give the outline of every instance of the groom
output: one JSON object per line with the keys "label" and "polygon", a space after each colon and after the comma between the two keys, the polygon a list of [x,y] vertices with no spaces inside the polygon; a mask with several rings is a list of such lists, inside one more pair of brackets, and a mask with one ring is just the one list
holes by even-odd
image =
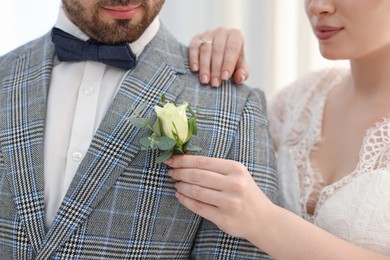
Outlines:
{"label": "groom", "polygon": [[202,148],[202,155],[238,160],[246,165],[259,185],[273,201],[277,197],[275,160],[267,126],[264,97],[261,92],[245,87],[235,88],[230,81],[218,89],[201,87],[195,75],[188,70],[187,48],[178,43],[159,22],[158,14],[165,0],[62,0],[58,21],[52,32],[0,58],[0,259],[186,259],[190,258],[209,259],[268,259],[268,257],[246,241],[226,235],[214,225],[182,207],[175,198],[174,181],[167,176],[167,165],[155,163],[158,153],[140,150],[139,139],[147,134],[132,126],[128,119],[133,110],[148,104],[140,113],[144,116],[153,115],[153,106],[158,104],[160,94],[164,94],[169,100],[186,101],[202,115],[198,120],[199,134],[192,142]]}

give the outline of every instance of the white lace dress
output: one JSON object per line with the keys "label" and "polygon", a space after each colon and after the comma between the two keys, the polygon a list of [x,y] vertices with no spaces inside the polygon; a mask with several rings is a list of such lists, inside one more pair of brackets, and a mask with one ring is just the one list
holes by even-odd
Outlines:
{"label": "white lace dress", "polygon": [[[335,183],[324,187],[320,175],[311,164],[310,155],[321,140],[321,127],[324,108],[328,92],[334,87],[344,82],[349,75],[347,70],[339,69],[331,69],[314,73],[286,88],[269,100],[269,112],[271,134],[277,147],[278,163],[283,206],[335,235],[360,246],[390,256],[390,116],[377,123],[374,127],[368,129],[360,151],[359,161],[354,171]],[[314,202],[316,206],[313,214],[308,214],[307,205]]]}

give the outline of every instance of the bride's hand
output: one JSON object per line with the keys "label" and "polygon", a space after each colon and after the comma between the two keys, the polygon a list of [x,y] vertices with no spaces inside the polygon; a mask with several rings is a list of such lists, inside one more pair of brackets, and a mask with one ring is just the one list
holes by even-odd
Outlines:
{"label": "bride's hand", "polygon": [[173,168],[169,170],[168,175],[177,181],[175,186],[177,190],[176,196],[180,202],[186,207],[197,214],[215,223],[219,228],[233,236],[246,238],[252,235],[251,232],[255,230],[254,226],[261,220],[272,204],[256,184],[247,170],[242,164],[235,161],[222,159],[188,155],[182,156],[175,156],[165,162],[169,166]]}
{"label": "bride's hand", "polygon": [[244,40],[241,32],[236,29],[228,29],[221,27],[217,29],[208,31],[197,35],[191,40],[189,47],[190,69],[195,72],[199,71],[199,77],[202,84],[210,84],[215,87],[220,86],[222,80],[227,80],[233,76],[234,82],[241,85],[249,76],[249,68],[244,55]]}

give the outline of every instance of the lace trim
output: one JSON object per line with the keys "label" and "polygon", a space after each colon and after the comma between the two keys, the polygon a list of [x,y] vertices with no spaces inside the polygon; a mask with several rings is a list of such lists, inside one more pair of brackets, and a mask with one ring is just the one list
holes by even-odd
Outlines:
{"label": "lace trim", "polygon": [[336,182],[323,188],[320,194],[316,211],[322,206],[327,199],[343,187],[364,173],[373,172],[380,169],[386,170],[390,170],[390,115],[380,121],[366,131],[366,135],[363,141],[362,147],[359,154],[359,161],[357,167],[353,172]]}

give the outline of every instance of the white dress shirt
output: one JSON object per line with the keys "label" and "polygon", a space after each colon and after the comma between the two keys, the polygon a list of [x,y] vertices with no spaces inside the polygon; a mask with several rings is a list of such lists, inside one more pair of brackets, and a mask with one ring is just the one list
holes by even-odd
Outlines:
{"label": "white dress shirt", "polygon": [[[45,222],[46,230],[50,227],[56,215],[62,201],[78,168],[88,149],[93,136],[107,111],[127,71],[100,63],[92,61],[78,62],[60,62],[56,57],[53,69],[49,89],[44,142],[44,170],[45,192]],[[156,34],[160,26],[158,16],[138,40],[130,45],[137,58],[144,48]],[[68,19],[61,6],[56,26],[59,28],[83,40],[88,40],[88,36],[84,33]]]}

